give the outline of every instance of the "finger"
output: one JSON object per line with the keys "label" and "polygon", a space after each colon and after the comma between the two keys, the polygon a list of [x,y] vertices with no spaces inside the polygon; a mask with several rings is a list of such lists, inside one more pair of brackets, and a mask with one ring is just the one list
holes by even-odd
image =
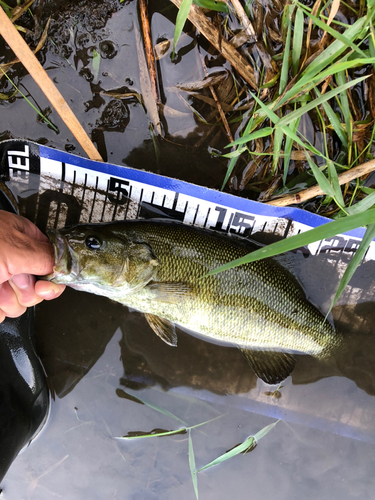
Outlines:
{"label": "finger", "polygon": [[0,309],[0,323],[1,323],[5,320],[6,316],[4,312]]}
{"label": "finger", "polygon": [[66,288],[65,285],[60,284],[56,284],[52,282],[40,280],[35,283],[35,293],[43,299],[47,300],[51,300],[56,298],[60,296]]}
{"label": "finger", "polygon": [[26,307],[20,304],[19,304],[17,296],[13,289],[8,282],[0,284],[0,309],[4,312],[6,316],[12,318],[20,316],[26,311]]}
{"label": "finger", "polygon": [[0,239],[1,243],[0,252],[0,283],[10,279],[12,275],[23,273],[39,275],[48,274],[52,272],[54,261],[54,256],[53,247],[44,234],[33,224],[25,218],[6,212],[0,210]]}
{"label": "finger", "polygon": [[23,217],[6,211],[0,210],[0,222],[4,224],[4,226],[9,228],[13,228],[17,231],[23,233],[29,237],[43,242],[47,242],[49,241],[46,235],[43,234],[32,222],[27,219]]}
{"label": "finger", "polygon": [[52,272],[54,263],[54,254],[52,245],[47,242],[42,242],[34,240],[22,234],[10,235],[9,240],[3,242],[0,251],[0,260],[4,264],[5,268],[2,273],[3,281],[10,279],[14,274],[25,274],[44,275]]}
{"label": "finger", "polygon": [[35,277],[31,275],[27,274],[17,274],[12,277],[9,281],[9,283],[15,293],[17,297],[18,303],[23,306],[30,307],[40,303],[43,299],[35,293]]}

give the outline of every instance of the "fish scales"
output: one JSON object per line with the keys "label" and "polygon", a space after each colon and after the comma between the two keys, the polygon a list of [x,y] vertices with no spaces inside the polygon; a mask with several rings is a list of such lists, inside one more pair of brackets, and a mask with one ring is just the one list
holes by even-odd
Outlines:
{"label": "fish scales", "polygon": [[[291,274],[271,258],[245,264],[207,277],[208,272],[226,263],[244,256],[255,248],[239,238],[220,235],[214,232],[169,221],[131,221],[104,224],[79,225],[50,233],[50,239],[54,245],[56,262],[53,275],[47,277],[57,283],[64,283],[75,288],[106,296],[144,313],[154,331],[169,345],[178,345],[173,324],[185,327],[211,340],[239,346],[258,375],[270,384],[282,379],[275,374],[278,366],[285,364],[283,379],[293,369],[295,362],[286,356],[281,358],[277,353],[303,353],[322,358],[332,353],[341,344],[341,336],[316,308],[306,300],[304,292]],[[273,374],[265,375],[267,362],[261,353],[269,351],[275,353],[271,363]]]}
{"label": "fish scales", "polygon": [[174,225],[147,222],[138,225],[133,236],[149,243],[161,264],[153,281],[162,282],[190,283],[195,291],[182,300],[176,300],[176,303],[164,303],[156,300],[147,288],[119,299],[124,304],[139,310],[160,316],[206,336],[222,341],[246,347],[300,351],[318,356],[331,342],[336,335],[331,325],[324,321],[323,315],[306,300],[302,291],[288,272],[274,262],[267,259],[251,263],[210,276],[201,278],[209,271],[249,253],[249,247],[232,237],[225,238],[186,226],[179,226],[177,231]]}

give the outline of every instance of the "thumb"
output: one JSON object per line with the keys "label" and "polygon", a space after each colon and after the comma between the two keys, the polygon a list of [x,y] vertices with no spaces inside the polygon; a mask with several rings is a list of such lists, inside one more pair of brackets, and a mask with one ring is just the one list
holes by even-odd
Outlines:
{"label": "thumb", "polygon": [[6,264],[6,270],[9,275],[4,281],[16,274],[27,273],[25,274],[43,275],[51,273],[53,269],[54,261],[54,253],[53,248],[50,242],[36,240],[24,234],[19,234],[17,244],[14,242],[2,246],[0,257],[3,256],[3,260]]}

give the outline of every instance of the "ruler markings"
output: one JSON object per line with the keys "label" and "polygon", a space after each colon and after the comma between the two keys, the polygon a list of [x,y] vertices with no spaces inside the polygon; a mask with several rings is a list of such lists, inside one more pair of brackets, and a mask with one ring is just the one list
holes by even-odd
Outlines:
{"label": "ruler markings", "polygon": [[[289,218],[278,218],[273,216],[253,214],[244,212],[182,193],[119,177],[115,178],[106,173],[101,174],[82,167],[75,166],[41,157],[41,176],[46,175],[72,184],[70,193],[76,192],[81,180],[84,194],[82,198],[82,208],[89,213],[88,220],[94,222],[105,221],[108,217],[107,213],[109,208],[113,206],[113,220],[118,218],[133,219],[142,215],[142,207],[148,203],[153,206],[161,208],[161,212],[164,216],[183,215],[183,223],[211,228],[224,232],[236,233],[246,236],[256,232],[268,232],[284,237],[288,237],[310,229],[309,225],[294,221]],[[353,253],[359,244],[360,239],[346,235],[339,236],[309,245],[308,250],[314,254],[325,252]],[[373,241],[365,257],[366,261],[375,259],[375,245]],[[94,207],[93,206],[102,203],[101,217],[98,221]],[[56,217],[60,219],[62,207],[60,203],[56,208]]]}

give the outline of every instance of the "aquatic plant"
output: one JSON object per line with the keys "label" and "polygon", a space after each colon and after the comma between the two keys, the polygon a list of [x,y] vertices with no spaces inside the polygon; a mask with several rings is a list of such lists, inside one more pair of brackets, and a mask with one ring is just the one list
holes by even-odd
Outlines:
{"label": "aquatic plant", "polygon": [[[253,435],[249,436],[245,441],[235,446],[209,463],[197,469],[191,433],[191,431],[216,420],[224,415],[220,415],[212,419],[191,426],[187,426],[169,431],[161,429],[155,429],[150,432],[130,432],[126,435],[121,437],[115,437],[115,439],[122,440],[129,440],[158,437],[164,437],[179,434],[188,434],[188,459],[191,476],[196,499],[199,500],[198,488],[197,473],[222,463],[229,459],[241,454],[245,454],[253,450],[257,445],[259,440],[263,438],[280,420],[266,426]],[[181,419],[173,414],[168,410],[155,405],[145,400],[127,393],[121,389],[117,389],[116,393],[119,397],[130,400],[137,403],[148,406],[165,415],[173,419],[184,423]]]}
{"label": "aquatic plant", "polygon": [[[375,3],[371,0],[357,8],[337,0],[324,4],[317,0],[312,8],[294,0],[283,9],[280,33],[274,33],[275,26],[266,18],[267,34],[261,30],[244,38],[243,46],[247,47],[247,62],[252,64],[257,86],[232,72],[234,77],[246,98],[241,100],[237,92],[237,102],[226,115],[227,122],[232,125],[235,139],[226,146],[232,151],[221,155],[229,160],[222,188],[228,185],[232,190],[253,197],[258,192],[258,201],[283,206],[297,203],[304,209],[307,201],[314,197],[313,205],[309,200],[309,209],[335,220],[331,223],[261,249],[237,261],[218,268],[216,272],[241,264],[281,253],[365,225],[367,230],[360,246],[341,280],[331,307],[338,298],[361,261],[375,235],[374,191],[365,187],[366,177],[375,167],[371,152],[374,137],[375,101],[372,94],[374,87],[375,48],[373,23]],[[176,21],[175,42],[182,30],[182,24],[188,18],[197,26],[198,15],[191,8],[192,0],[171,0],[176,4],[182,4]],[[321,140],[313,144],[304,131],[304,123],[311,122],[315,135],[320,134]],[[231,19],[227,11],[224,32],[219,34],[231,42],[237,35],[230,31]],[[246,11],[250,14],[249,21],[256,23],[255,3]],[[256,61],[250,54],[249,47],[260,54],[260,61]],[[369,95],[368,102],[356,100],[356,96]]]}

